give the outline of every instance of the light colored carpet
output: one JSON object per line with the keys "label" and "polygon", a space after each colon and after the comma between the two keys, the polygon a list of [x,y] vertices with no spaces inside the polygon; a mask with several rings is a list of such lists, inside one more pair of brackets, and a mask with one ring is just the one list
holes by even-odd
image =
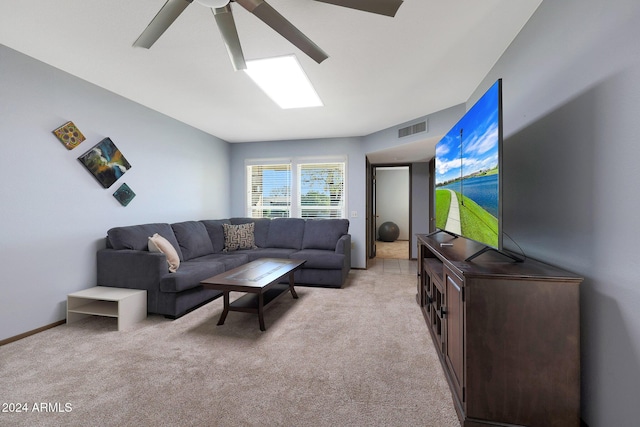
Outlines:
{"label": "light colored carpet", "polygon": [[[92,317],[73,324],[63,325],[0,347],[0,393],[2,402],[27,404],[27,413],[0,413],[0,425],[15,426],[264,426],[459,426],[449,389],[415,298],[415,275],[382,274],[359,270],[353,271],[343,289],[297,287],[298,301],[286,294],[265,310],[266,332],[260,332],[256,315],[230,312],[224,326],[216,326],[223,305],[221,298],[179,319],[172,321],[153,315],[129,330],[117,332],[114,319]],[[33,406],[45,403],[50,412],[33,412]]]}

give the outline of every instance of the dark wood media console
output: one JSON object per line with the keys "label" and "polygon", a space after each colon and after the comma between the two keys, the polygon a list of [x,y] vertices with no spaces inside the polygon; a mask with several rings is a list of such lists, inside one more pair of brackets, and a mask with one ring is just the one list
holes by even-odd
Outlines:
{"label": "dark wood media console", "polygon": [[580,426],[580,357],[579,288],[582,278],[558,268],[530,259],[517,263],[496,252],[487,252],[470,262],[464,260],[478,250],[478,244],[463,238],[453,238],[444,232],[431,235],[418,235],[418,273],[417,298],[451,389],[460,424],[466,427],[497,426]]}

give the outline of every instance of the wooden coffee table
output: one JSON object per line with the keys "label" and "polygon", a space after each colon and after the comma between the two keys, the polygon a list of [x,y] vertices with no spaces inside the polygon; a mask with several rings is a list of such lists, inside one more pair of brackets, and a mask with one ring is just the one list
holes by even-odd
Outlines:
{"label": "wooden coffee table", "polygon": [[[264,307],[289,290],[294,299],[298,298],[294,288],[294,272],[302,267],[306,260],[301,260],[270,258],[256,260],[202,281],[201,284],[208,289],[223,291],[224,309],[217,324],[222,326],[229,311],[257,313],[259,320],[260,330],[265,332],[264,313]],[[247,294],[230,303],[229,298],[230,292],[243,292]],[[289,285],[278,283],[285,275],[289,275]]]}

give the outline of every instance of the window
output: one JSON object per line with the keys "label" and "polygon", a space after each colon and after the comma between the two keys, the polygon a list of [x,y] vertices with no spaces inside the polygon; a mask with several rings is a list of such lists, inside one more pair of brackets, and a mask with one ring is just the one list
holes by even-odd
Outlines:
{"label": "window", "polygon": [[346,217],[345,176],[345,161],[315,161],[298,159],[294,160],[267,162],[258,160],[247,163],[247,216],[256,218],[267,217],[340,218]]}
{"label": "window", "polygon": [[298,164],[299,190],[299,216],[303,218],[343,218],[345,213],[344,192],[344,163],[317,163],[313,164]]}
{"label": "window", "polygon": [[259,218],[266,217],[270,218],[279,217],[287,217],[291,216],[291,163],[286,164],[258,165],[247,166],[248,200],[248,217]]}

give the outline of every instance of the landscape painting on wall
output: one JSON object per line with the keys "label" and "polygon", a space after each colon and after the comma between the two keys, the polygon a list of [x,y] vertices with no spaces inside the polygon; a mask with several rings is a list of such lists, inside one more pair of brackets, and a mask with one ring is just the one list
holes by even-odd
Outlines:
{"label": "landscape painting on wall", "polygon": [[130,164],[111,140],[110,138],[104,138],[102,141],[78,158],[95,177],[100,182],[104,188],[108,188],[132,167]]}

